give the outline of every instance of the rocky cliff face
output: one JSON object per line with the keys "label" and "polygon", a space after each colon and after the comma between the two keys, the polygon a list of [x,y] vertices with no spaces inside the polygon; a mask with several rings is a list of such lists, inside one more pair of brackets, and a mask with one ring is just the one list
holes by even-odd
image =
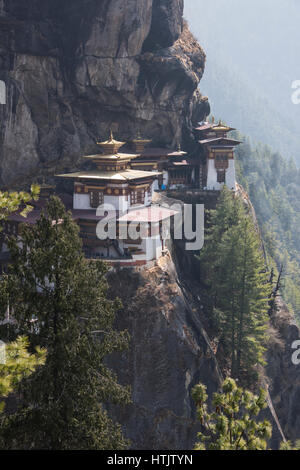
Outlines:
{"label": "rocky cliff face", "polygon": [[[120,329],[128,329],[131,336],[129,352],[114,357],[111,363],[122,383],[132,387],[132,405],[123,409],[111,410],[115,419],[123,424],[126,435],[131,439],[133,449],[193,449],[199,424],[195,417],[195,409],[190,395],[192,387],[200,381],[207,386],[210,399],[222,382],[222,356],[218,352],[214,339],[215,334],[207,307],[207,293],[193,252],[186,251],[184,241],[177,241],[169,246],[172,255],[161,259],[158,264],[140,273],[127,270],[109,274],[112,297],[120,295],[124,307],[118,316],[117,324]],[[265,369],[260,370],[259,386],[268,390],[268,407],[260,416],[272,422],[273,434],[269,447],[276,450],[284,438],[294,441],[300,438],[300,366],[292,363],[292,343],[300,339],[300,329],[286,306],[279,297],[270,319]],[[187,193],[182,193],[180,200],[170,199],[161,194],[156,194],[155,202],[162,205],[182,202],[199,203],[199,196],[194,195],[194,202]],[[250,208],[252,216],[256,222],[255,211],[246,192],[239,186],[239,195]],[[200,203],[216,204],[208,198]]]}
{"label": "rocky cliff face", "polygon": [[138,127],[144,136],[153,139],[155,144],[174,145],[180,142],[188,148],[190,144],[192,120],[197,121],[209,112],[209,103],[196,91],[205,66],[205,54],[183,22],[183,0],[74,0],[70,1],[52,0],[0,0],[0,78],[7,84],[7,104],[0,106],[0,159],[1,183],[8,186],[24,180],[31,180],[41,173],[51,175],[56,171],[75,168],[80,162],[80,156],[96,151],[95,142],[97,138],[105,138],[111,126],[120,139],[129,139],[136,136]]}
{"label": "rocky cliff face", "polygon": [[[191,391],[194,385],[200,382],[207,386],[209,397],[218,390],[222,381],[222,373],[212,339],[214,334],[210,329],[209,315],[205,310],[205,291],[196,274],[197,269],[193,254],[187,254],[181,241],[172,249],[174,256],[162,258],[156,266],[141,272],[126,270],[110,274],[109,279],[112,297],[118,296],[122,299],[123,307],[118,316],[117,324],[120,329],[127,329],[131,336],[129,351],[111,358],[110,364],[123,384],[132,386],[132,405],[124,408],[110,408],[111,416],[123,425],[125,434],[131,441],[132,448],[139,449],[176,450],[193,448],[199,428],[191,395]],[[265,370],[261,371],[260,386],[268,390],[268,408],[261,414],[261,419],[268,419],[273,425],[273,435],[268,446],[273,449],[278,449],[284,438],[294,442],[300,437],[300,365],[294,365],[292,361],[292,343],[300,338],[300,332],[292,316],[283,302],[279,298],[276,310],[271,317]]]}
{"label": "rocky cliff face", "polygon": [[193,304],[188,288],[186,289],[183,280],[178,278],[178,272],[170,256],[166,256],[155,266],[146,271],[134,272],[127,270],[112,274],[109,278],[112,296],[118,294],[121,298],[124,306],[118,317],[117,325],[121,329],[128,329],[131,336],[129,353],[114,357],[110,364],[117,372],[120,380],[123,384],[130,385],[132,390],[132,405],[123,409],[113,409],[113,416],[123,425],[126,436],[130,438],[132,447],[136,449],[191,449],[194,445],[199,424],[195,416],[195,408],[190,394],[193,386],[200,382],[207,384],[210,396],[218,389],[222,380],[218,365],[206,334],[202,326],[199,313],[200,303]]}
{"label": "rocky cliff face", "polygon": [[[300,436],[300,365],[293,364],[292,357],[296,350],[291,348],[295,341],[299,341],[300,337],[299,327],[296,325],[295,320],[284,303],[279,299],[277,303],[277,309],[273,314],[271,320],[271,337],[268,350],[266,372],[270,395],[280,423],[280,426],[286,438],[293,441],[299,440]],[[280,433],[275,432],[273,440],[275,448],[282,439]]]}

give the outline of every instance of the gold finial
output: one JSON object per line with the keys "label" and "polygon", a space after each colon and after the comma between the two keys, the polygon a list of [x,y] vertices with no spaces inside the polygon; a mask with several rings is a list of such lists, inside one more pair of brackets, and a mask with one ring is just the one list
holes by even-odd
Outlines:
{"label": "gold finial", "polygon": [[125,145],[125,142],[119,142],[115,140],[113,134],[112,130],[110,130],[110,135],[108,140],[104,142],[97,142],[97,144],[101,146],[105,155],[108,155],[117,154],[120,148],[124,145]]}
{"label": "gold finial", "polygon": [[137,131],[137,140],[142,140],[142,138],[140,128],[138,128]]}
{"label": "gold finial", "polygon": [[181,152],[181,145],[179,141],[178,146],[178,152]]}
{"label": "gold finial", "polygon": [[216,123],[215,122],[215,118],[213,115],[211,119],[212,124]]}

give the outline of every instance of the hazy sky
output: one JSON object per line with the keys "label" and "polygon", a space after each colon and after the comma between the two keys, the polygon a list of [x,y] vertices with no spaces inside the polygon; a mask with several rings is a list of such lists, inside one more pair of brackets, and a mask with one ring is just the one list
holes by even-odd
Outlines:
{"label": "hazy sky", "polygon": [[[291,104],[292,82],[300,79],[300,0],[185,0],[185,15],[193,32],[207,53],[207,65],[206,72],[200,87],[201,91],[208,95],[213,106],[223,112],[220,93],[229,94],[230,76],[232,77],[232,87],[235,87],[237,98],[243,102],[243,95],[253,93],[256,99],[267,102],[270,107],[270,116],[274,115],[277,120],[274,126],[282,128],[282,121],[289,122],[289,126],[294,134],[290,137],[294,139],[296,133],[300,136],[300,105]],[[300,139],[298,145],[295,141],[293,149],[299,148],[299,153],[297,157],[300,162]],[[230,120],[230,110],[227,105],[225,118]],[[226,76],[226,89],[222,89],[222,79]],[[219,80],[214,76],[219,73]],[[245,129],[247,123],[243,122]],[[232,106],[237,108],[236,103]]]}
{"label": "hazy sky", "polygon": [[[212,55],[212,62],[216,56],[222,61],[227,61],[229,66],[238,67],[241,73],[266,93],[272,92],[275,100],[278,94],[290,97],[290,87],[293,80],[300,79],[300,62],[299,57],[300,35],[300,0],[293,0],[185,0],[185,14],[194,32],[207,52],[208,56],[208,68],[210,64],[210,55]],[[271,84],[271,90],[267,89]]]}

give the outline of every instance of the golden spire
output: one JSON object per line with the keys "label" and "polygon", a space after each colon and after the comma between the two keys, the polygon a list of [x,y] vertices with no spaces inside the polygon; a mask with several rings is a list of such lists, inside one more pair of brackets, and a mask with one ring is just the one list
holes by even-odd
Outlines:
{"label": "golden spire", "polygon": [[226,132],[226,133],[234,129],[228,126],[220,119],[218,123],[213,128],[214,131],[217,132]]}
{"label": "golden spire", "polygon": [[103,150],[105,155],[112,155],[118,153],[119,149],[123,146],[124,146],[126,142],[120,142],[115,140],[113,135],[112,128],[110,131],[110,135],[108,140],[104,142],[97,142],[97,144],[101,146]]}
{"label": "golden spire", "polygon": [[137,131],[137,136],[136,140],[142,140],[141,131],[139,127]]}
{"label": "golden spire", "polygon": [[136,154],[139,154],[144,152],[144,149],[147,144],[151,143],[151,140],[145,139],[141,136],[141,132],[139,127],[137,130],[137,137],[134,139],[132,141],[133,148]]}

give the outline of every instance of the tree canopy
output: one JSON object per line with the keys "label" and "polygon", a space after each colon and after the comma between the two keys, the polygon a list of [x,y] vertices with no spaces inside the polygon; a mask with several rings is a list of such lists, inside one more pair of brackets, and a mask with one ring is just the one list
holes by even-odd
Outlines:
{"label": "tree canopy", "polygon": [[109,403],[124,404],[129,402],[129,390],[118,384],[116,376],[106,365],[106,356],[128,346],[128,334],[114,329],[115,314],[120,305],[119,300],[111,301],[107,299],[106,267],[101,261],[89,262],[83,256],[77,225],[58,198],[52,197],[45,211],[34,227],[24,224],[18,241],[11,237],[9,244],[12,262],[5,286],[9,303],[13,311],[18,331],[28,336],[31,347],[39,345],[48,349],[45,365],[20,383],[19,391],[23,397],[15,414],[2,417],[0,431],[0,440],[4,448],[29,449],[121,449],[127,446],[120,427],[112,422],[105,410],[105,405]]}
{"label": "tree canopy", "polygon": [[272,426],[267,420],[259,421],[257,418],[261,410],[267,407],[266,394],[262,389],[258,395],[252,393],[237,386],[236,382],[232,378],[228,378],[223,382],[221,392],[213,394],[212,407],[215,411],[211,413],[208,411],[209,407],[207,402],[208,398],[206,391],[206,387],[202,384],[196,385],[191,393],[197,408],[197,416],[202,426],[202,432],[198,433],[198,442],[196,443],[195,450],[267,450],[267,440],[272,436]]}
{"label": "tree canopy", "polygon": [[258,231],[252,216],[240,197],[235,195],[225,187],[221,194],[216,210],[210,211],[209,226],[207,230],[205,246],[200,254],[199,259],[205,274],[210,295],[210,303],[217,333],[222,350],[230,361],[230,376],[248,381],[254,380],[257,376],[257,364],[264,364],[264,347],[268,322],[268,298],[271,290],[266,271],[266,267]]}

